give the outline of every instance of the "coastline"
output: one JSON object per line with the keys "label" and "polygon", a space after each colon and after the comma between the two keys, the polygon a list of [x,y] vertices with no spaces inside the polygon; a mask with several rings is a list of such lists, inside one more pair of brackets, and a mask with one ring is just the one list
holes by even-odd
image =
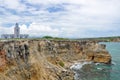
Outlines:
{"label": "coastline", "polygon": [[[81,62],[88,61],[97,62],[106,63],[110,64],[111,58],[110,54],[107,52],[104,45],[101,45],[93,41],[77,41],[61,40],[63,41],[57,40],[20,40],[16,41],[15,40],[11,41],[4,41],[0,42],[1,54],[1,55],[5,55],[7,56],[0,59],[6,61],[4,62],[3,62],[6,67],[2,68],[2,66],[0,66],[2,69],[1,73],[3,73],[6,75],[11,75],[15,77],[15,78],[19,80],[24,79],[37,80],[41,79],[42,80],[56,80],[60,79],[65,80],[67,79],[72,80],[74,79],[74,74],[72,70],[71,72],[70,66],[76,62]],[[24,51],[16,55],[16,51],[18,50],[19,51]],[[14,69],[15,73],[9,73],[7,72],[13,71]],[[24,74],[25,76],[24,78],[19,74]],[[14,79],[9,76],[5,76],[11,79]],[[1,75],[0,76],[4,78],[7,80],[6,78]],[[19,67],[20,65],[21,67]],[[20,68],[22,67],[22,69]],[[100,55],[97,55],[98,54]],[[100,57],[101,56],[103,57]],[[7,73],[4,73],[5,72]],[[17,77],[18,76],[20,77]]]}

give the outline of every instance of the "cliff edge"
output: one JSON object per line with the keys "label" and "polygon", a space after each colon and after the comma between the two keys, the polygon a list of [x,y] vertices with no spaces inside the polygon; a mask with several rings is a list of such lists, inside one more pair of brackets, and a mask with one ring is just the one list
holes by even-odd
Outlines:
{"label": "cliff edge", "polygon": [[0,80],[74,80],[73,76],[74,76],[73,72],[69,69],[70,65],[76,61],[91,61],[99,63],[104,63],[108,64],[111,63],[111,56],[105,48],[106,46],[102,44],[99,44],[94,41],[71,41],[65,40],[67,41],[47,40],[22,40],[18,41],[1,41],[0,44]]}

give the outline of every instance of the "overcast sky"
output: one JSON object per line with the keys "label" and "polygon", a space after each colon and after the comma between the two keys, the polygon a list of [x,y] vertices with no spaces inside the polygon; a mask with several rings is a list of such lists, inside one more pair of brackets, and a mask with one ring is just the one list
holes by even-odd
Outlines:
{"label": "overcast sky", "polygon": [[48,35],[56,37],[61,37],[76,38],[91,37],[95,37],[114,36],[120,36],[120,0],[0,0],[0,35],[3,34],[8,33],[13,33],[14,24],[17,22],[18,22],[21,29],[21,33],[24,34],[28,34],[31,36],[35,36],[39,37],[43,36]]}

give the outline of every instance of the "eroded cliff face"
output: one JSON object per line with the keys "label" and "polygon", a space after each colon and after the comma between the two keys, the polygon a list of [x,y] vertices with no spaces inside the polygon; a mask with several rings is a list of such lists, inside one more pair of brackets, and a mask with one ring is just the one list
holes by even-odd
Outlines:
{"label": "eroded cliff face", "polygon": [[70,65],[76,61],[90,61],[104,63],[110,63],[111,61],[111,57],[109,53],[105,50],[105,45],[99,44],[95,43],[97,42],[89,41],[64,41],[46,40],[22,40],[20,41],[1,41],[0,44],[0,80],[73,80],[73,75],[74,75],[70,69],[69,68]]}

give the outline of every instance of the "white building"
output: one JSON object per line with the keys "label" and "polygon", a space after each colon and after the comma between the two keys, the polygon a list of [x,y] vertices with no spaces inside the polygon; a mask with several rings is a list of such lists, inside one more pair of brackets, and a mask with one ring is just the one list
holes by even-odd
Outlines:
{"label": "white building", "polygon": [[3,34],[2,33],[1,38],[7,39],[12,38],[28,38],[29,35],[27,34],[20,34],[20,29],[18,23],[16,23],[15,26],[14,30],[14,34]]}

